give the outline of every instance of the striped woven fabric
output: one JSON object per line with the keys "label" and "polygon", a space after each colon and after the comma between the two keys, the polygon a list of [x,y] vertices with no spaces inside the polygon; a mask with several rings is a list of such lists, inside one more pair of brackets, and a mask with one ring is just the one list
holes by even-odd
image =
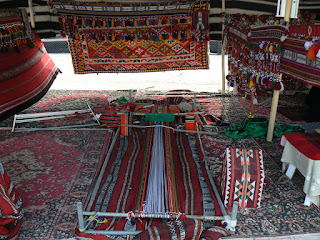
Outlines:
{"label": "striped woven fabric", "polygon": [[132,239],[137,240],[145,240],[160,239],[166,240],[170,239],[183,240],[196,240],[200,239],[200,235],[203,229],[202,223],[200,220],[190,219],[186,219],[184,220],[168,221],[157,226],[151,227],[139,234]]}
{"label": "striped woven fabric", "polygon": [[[270,14],[275,14],[277,9],[277,0],[235,0],[237,1],[231,0],[225,0],[225,13],[230,14],[253,14],[257,15]],[[210,29],[210,36],[211,40],[221,40],[222,30],[222,20],[221,16],[222,12],[222,1],[218,1],[210,0],[210,13],[209,17]],[[320,0],[314,0],[310,1],[306,0],[299,0],[299,11],[305,11],[312,12],[318,14],[317,18],[320,18]]]}
{"label": "striped woven fabric", "polygon": [[224,204],[227,211],[231,211],[234,200],[239,202],[239,207],[247,207],[256,208],[260,207],[263,190],[264,178],[264,171],[262,150],[258,149],[249,149],[234,147],[227,147],[225,154],[225,158],[223,162],[223,167],[222,171],[221,184],[222,195],[224,199]]}
{"label": "striped woven fabric", "polygon": [[11,181],[8,175],[4,169],[2,164],[0,162],[0,207],[1,211],[0,222],[0,239],[15,239],[21,226],[22,222],[23,215],[22,210],[23,205],[22,200],[18,192]]}
{"label": "striped woven fabric", "polygon": [[[103,179],[99,187],[97,196],[91,196],[88,200],[87,211],[94,211],[119,212],[128,212],[132,211],[140,214],[141,217],[150,212],[144,212],[147,197],[146,196],[149,174],[152,168],[150,164],[150,157],[153,143],[152,139],[155,128],[148,128],[144,131],[140,129],[132,129],[132,134],[126,137],[119,136],[104,173]],[[198,139],[194,136],[188,136],[184,134],[173,134],[170,129],[162,130],[164,134],[164,142],[166,169],[167,174],[165,175],[167,188],[166,203],[166,210],[163,214],[170,214],[174,217],[176,213],[180,212],[185,214],[200,215],[220,215],[221,212],[216,199],[210,185],[208,177],[203,165],[203,156]],[[127,219],[113,218],[100,226],[96,225],[95,229],[126,229]],[[144,230],[146,222],[149,225],[159,224],[159,221],[141,218],[141,222],[137,220],[136,227],[137,230]]]}
{"label": "striped woven fabric", "polygon": [[307,56],[307,52],[304,47],[305,40],[296,38],[287,38],[284,45],[284,49],[281,58],[280,72],[285,75],[298,80],[302,82],[320,87],[320,60],[318,57],[314,60],[309,60]]}
{"label": "striped woven fabric", "polygon": [[[0,46],[3,51],[0,52],[0,119],[3,119],[29,106],[43,96],[49,88],[58,73],[59,70],[50,58],[41,40],[34,35],[28,27],[23,28],[15,31],[17,35],[13,34],[5,34]],[[2,34],[5,30],[10,32],[16,25],[21,23],[25,26],[29,26],[22,17],[18,18],[16,17],[23,14],[21,11],[6,11],[0,11],[0,27],[4,27]],[[7,42],[8,36],[11,36]]]}

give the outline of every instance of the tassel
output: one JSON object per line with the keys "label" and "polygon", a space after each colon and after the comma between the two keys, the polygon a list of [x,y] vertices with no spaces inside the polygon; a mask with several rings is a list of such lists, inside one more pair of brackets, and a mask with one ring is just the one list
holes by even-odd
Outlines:
{"label": "tassel", "polygon": [[140,20],[137,21],[137,26],[140,26]]}
{"label": "tassel", "polygon": [[161,40],[160,39],[159,35],[157,35],[156,40],[157,42]]}
{"label": "tassel", "polygon": [[94,18],[92,21],[92,26],[95,26],[95,22],[96,23]]}
{"label": "tassel", "polygon": [[173,37],[172,34],[170,34],[168,40],[173,41]]}
{"label": "tassel", "polygon": [[307,58],[310,60],[315,60],[316,58],[316,56],[320,48],[318,45],[312,45],[309,49],[307,54]]}

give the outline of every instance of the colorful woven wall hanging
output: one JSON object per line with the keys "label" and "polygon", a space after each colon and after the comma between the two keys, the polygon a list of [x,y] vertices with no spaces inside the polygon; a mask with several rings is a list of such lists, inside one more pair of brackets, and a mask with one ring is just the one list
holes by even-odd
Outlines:
{"label": "colorful woven wall hanging", "polygon": [[96,3],[68,3],[61,1],[61,3],[51,2],[52,7],[54,7],[60,15],[60,20],[63,36],[67,36],[72,56],[75,73],[131,72],[140,72],[189,69],[208,69],[208,53],[207,42],[209,38],[209,25],[208,20],[209,14],[207,2],[197,4],[193,2],[149,3]]}

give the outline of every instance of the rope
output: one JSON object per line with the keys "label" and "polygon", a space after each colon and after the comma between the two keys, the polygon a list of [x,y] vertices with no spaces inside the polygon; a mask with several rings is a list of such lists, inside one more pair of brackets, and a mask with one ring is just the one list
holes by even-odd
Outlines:
{"label": "rope", "polygon": [[96,222],[102,224],[102,223],[106,223],[108,220],[109,219],[100,220],[98,215],[97,212],[95,212],[91,215],[90,215],[88,219],[86,220],[84,228],[79,228],[80,233],[81,232],[84,232],[86,229],[87,231],[87,229],[92,222]]}

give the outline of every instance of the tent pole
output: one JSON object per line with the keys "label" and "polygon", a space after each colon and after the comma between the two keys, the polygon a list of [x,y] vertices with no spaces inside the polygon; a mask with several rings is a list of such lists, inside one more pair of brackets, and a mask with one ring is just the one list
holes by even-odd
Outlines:
{"label": "tent pole", "polygon": [[[280,91],[278,90],[274,90],[270,114],[269,121],[267,136],[267,140],[268,142],[272,142],[274,130],[275,122],[276,115],[277,111],[279,96]],[[282,78],[282,74],[280,74],[280,82]]]}
{"label": "tent pole", "polygon": [[[224,94],[225,94],[225,52],[223,46],[223,37],[224,29],[225,27],[223,21],[222,23],[222,36],[221,40],[222,38],[221,46],[222,68],[222,86],[221,93]],[[225,11],[225,0],[222,0],[222,13],[226,12]]]}
{"label": "tent pole", "polygon": [[284,20],[288,22],[290,21],[291,10],[292,6],[292,0],[286,0],[285,11],[285,13]]}
{"label": "tent pole", "polygon": [[29,11],[30,17],[31,27],[34,28],[35,28],[35,18],[33,9],[32,4],[32,0],[28,0]]}

